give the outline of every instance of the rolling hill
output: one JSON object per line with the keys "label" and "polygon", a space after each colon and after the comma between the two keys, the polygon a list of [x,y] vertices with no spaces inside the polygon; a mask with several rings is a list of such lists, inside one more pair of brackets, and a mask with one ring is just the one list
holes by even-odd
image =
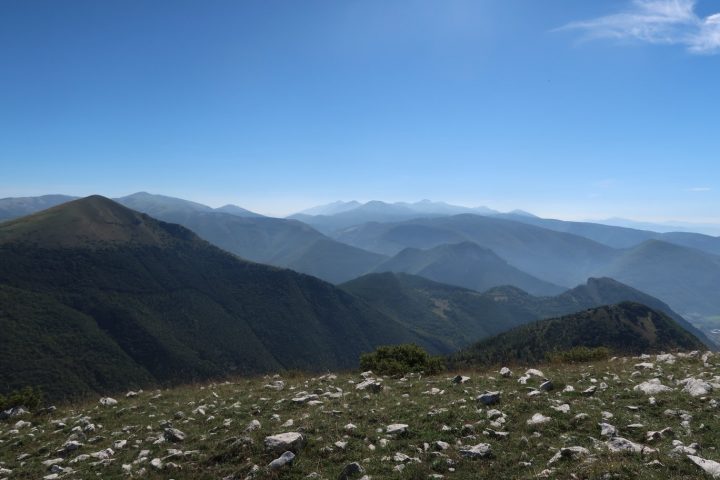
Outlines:
{"label": "rolling hill", "polygon": [[608,278],[591,278],[584,284],[555,296],[547,297],[536,297],[514,287],[498,287],[482,293],[467,289],[431,281],[421,277],[400,273],[379,273],[367,275],[341,285],[343,289],[363,299],[376,309],[411,329],[431,343],[444,346],[444,351],[448,353],[475,341],[529,322],[570,314],[605,305],[620,303],[627,301],[644,304],[672,318],[676,323],[703,342],[707,348],[716,349],[715,345],[702,333],[661,301],[626,285]]}
{"label": "rolling hill", "polygon": [[483,340],[458,353],[453,359],[460,364],[482,364],[535,363],[543,360],[547,354],[556,351],[565,351],[578,346],[593,348],[606,347],[618,355],[634,355],[681,350],[704,349],[703,343],[665,314],[638,303],[624,302],[616,305],[604,306],[557,318],[543,320],[518,327],[494,337]]}
{"label": "rolling hill", "polygon": [[0,364],[13,367],[0,370],[0,390],[8,391],[30,383],[41,386],[53,398],[85,392],[142,386],[149,383],[183,381],[221,376],[231,372],[250,373],[293,368],[313,370],[347,368],[355,365],[359,354],[380,344],[423,341],[396,322],[347,293],[311,276],[244,261],[209,244],[184,227],[159,221],[97,195],[72,202],[0,225],[0,327],[13,335],[0,335]]}
{"label": "rolling hill", "polygon": [[426,250],[407,248],[375,268],[375,272],[399,272],[417,275],[442,283],[459,286],[478,291],[484,291],[496,286],[512,285],[536,295],[550,295],[562,292],[563,288],[538,279],[511,266],[489,249],[483,248],[471,242],[464,242],[457,244],[445,244]]}
{"label": "rolling hill", "polygon": [[624,251],[611,263],[601,270],[600,274],[614,278],[664,300],[679,312],[686,314],[696,313],[714,315],[720,314],[720,296],[717,289],[720,284],[720,257],[712,255],[693,249],[687,248],[656,240],[651,240],[631,249]]}
{"label": "rolling hill", "polygon": [[394,255],[408,247],[426,249],[449,243],[473,242],[482,247],[490,249],[514,267],[550,283],[570,287],[584,281],[596,270],[614,258],[616,250],[583,237],[551,230],[510,220],[467,214],[455,216],[413,220],[397,223],[372,223],[343,230],[335,236],[337,240],[363,249],[387,255]]}
{"label": "rolling hill", "polygon": [[588,238],[602,244],[621,249],[631,248],[650,240],[658,240],[677,245],[701,250],[711,254],[720,255],[720,238],[698,233],[684,232],[673,232],[659,233],[654,231],[644,230],[586,222],[576,222],[551,219],[545,219],[531,216],[512,214],[501,214],[497,217],[537,226],[556,231],[568,233]]}

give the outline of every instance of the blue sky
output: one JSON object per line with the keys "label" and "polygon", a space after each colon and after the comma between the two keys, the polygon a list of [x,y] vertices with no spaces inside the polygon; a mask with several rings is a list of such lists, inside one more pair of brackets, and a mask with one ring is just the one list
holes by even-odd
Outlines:
{"label": "blue sky", "polygon": [[672,219],[720,223],[720,20],[720,4],[710,0],[609,0],[597,3],[576,0],[308,1],[49,1],[5,0],[0,5],[0,197],[50,193],[123,195],[143,190],[196,200],[215,206],[230,202],[265,213],[284,214],[337,199],[408,201],[424,198],[504,209],[520,208],[548,216],[579,219],[619,216],[650,220]]}

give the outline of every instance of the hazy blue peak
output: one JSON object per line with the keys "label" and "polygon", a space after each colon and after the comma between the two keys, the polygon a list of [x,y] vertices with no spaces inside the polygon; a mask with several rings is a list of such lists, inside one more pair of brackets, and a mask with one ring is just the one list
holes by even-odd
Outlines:
{"label": "hazy blue peak", "polygon": [[360,206],[360,202],[354,200],[349,202],[341,201],[336,201],[328,204],[320,205],[303,210],[296,214],[309,215],[332,215],[353,209]]}
{"label": "hazy blue peak", "polygon": [[262,217],[262,215],[256,213],[233,204],[228,204],[215,209],[213,210],[217,212],[230,214],[242,217]]}

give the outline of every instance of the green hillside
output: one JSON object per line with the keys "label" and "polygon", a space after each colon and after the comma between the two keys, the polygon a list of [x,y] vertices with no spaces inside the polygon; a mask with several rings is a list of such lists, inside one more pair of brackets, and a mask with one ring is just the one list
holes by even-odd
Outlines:
{"label": "green hillside", "polygon": [[624,302],[617,305],[600,307],[557,318],[543,320],[518,327],[494,337],[483,340],[457,353],[453,359],[460,364],[479,364],[536,363],[544,360],[548,353],[568,350],[575,347],[586,347],[590,348],[605,347],[620,355],[634,355],[667,351],[704,349],[703,343],[665,314],[638,303]]}
{"label": "green hillside", "polygon": [[497,334],[515,326],[532,321],[538,318],[534,313],[528,310],[496,302],[493,298],[468,289],[439,283],[421,277],[400,273],[396,274],[387,272],[367,275],[341,285],[343,289],[365,300],[376,309],[416,332],[428,342],[437,346],[441,353],[450,353],[479,339]]}
{"label": "green hillside", "polygon": [[516,326],[535,321],[574,313],[592,308],[629,301],[643,304],[667,315],[689,332],[705,343],[707,348],[717,348],[704,335],[661,301],[635,289],[608,278],[591,278],[584,284],[555,296],[547,297],[536,297],[514,287],[498,287],[482,293],[463,288],[435,282],[417,276],[405,274],[382,273],[367,275],[341,285],[343,289],[363,299],[376,309],[413,330],[431,344],[438,346],[443,352],[448,353],[477,341],[508,330]]}
{"label": "green hillside", "polygon": [[[10,366],[19,359],[33,358],[33,366],[56,364],[42,375],[26,375],[22,368],[3,368],[0,372],[0,390],[5,391],[27,383],[38,384],[55,396],[141,385],[151,381],[167,382],[291,368],[314,370],[354,367],[360,353],[382,344],[421,340],[398,324],[347,293],[311,276],[243,261],[208,244],[183,227],[161,222],[96,195],[0,225],[0,326],[3,331],[19,331],[23,334],[0,336],[0,351]],[[60,337],[68,348],[57,348]]]}

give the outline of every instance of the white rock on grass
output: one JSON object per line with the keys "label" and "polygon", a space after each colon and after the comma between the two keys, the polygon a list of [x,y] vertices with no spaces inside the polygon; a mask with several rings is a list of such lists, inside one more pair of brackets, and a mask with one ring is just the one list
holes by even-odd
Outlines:
{"label": "white rock on grass", "polygon": [[710,460],[704,459],[700,457],[693,455],[689,455],[686,457],[699,467],[707,474],[713,477],[713,478],[720,479],[720,463]]}
{"label": "white rock on grass", "polygon": [[492,457],[492,450],[490,445],[485,443],[481,443],[476,445],[468,447],[464,447],[459,450],[459,452],[462,456],[473,459],[484,458]]}
{"label": "white rock on grass", "polygon": [[612,437],[616,436],[617,432],[617,431],[616,427],[610,424],[606,423],[602,422],[604,423],[599,423],[599,425],[601,429],[601,436],[608,437]]}
{"label": "white rock on grass", "polygon": [[185,440],[186,435],[181,431],[175,428],[168,427],[164,431],[164,436],[166,440],[173,442],[181,442]]}
{"label": "white rock on grass", "polygon": [[551,417],[548,417],[540,413],[535,413],[531,418],[527,420],[526,424],[532,426],[544,424],[549,422],[552,420]]}
{"label": "white rock on grass", "polygon": [[631,441],[622,437],[614,437],[606,442],[606,445],[611,453],[621,453],[626,452],[648,454],[656,452],[656,450],[646,446]]}
{"label": "white rock on grass", "polygon": [[402,434],[407,432],[409,426],[406,424],[391,424],[386,427],[386,433],[391,434]]}
{"label": "white rock on grass", "polygon": [[99,400],[100,404],[104,406],[113,406],[118,404],[117,400],[113,398],[109,397],[104,397]]}
{"label": "white rock on grass", "polygon": [[656,395],[663,392],[671,391],[674,390],[670,387],[666,386],[661,383],[660,379],[656,378],[641,383],[632,388],[636,391],[641,391],[647,395]]}
{"label": "white rock on grass", "polygon": [[249,432],[253,431],[258,430],[261,428],[261,423],[256,419],[252,419],[248,424],[245,429],[245,432]]}
{"label": "white rock on grass", "polygon": [[549,466],[563,459],[575,459],[586,456],[590,454],[589,450],[583,447],[579,446],[574,446],[570,447],[562,448],[549,460],[548,465]]}
{"label": "white rock on grass", "polygon": [[512,376],[512,371],[507,367],[502,367],[499,372],[502,377],[507,378]]}
{"label": "white rock on grass", "polygon": [[269,436],[264,439],[264,443],[266,450],[273,451],[290,451],[297,452],[305,446],[306,440],[302,434],[297,432],[288,432],[270,436]]}
{"label": "white rock on grass", "polygon": [[713,389],[711,384],[701,379],[693,378],[688,378],[679,382],[679,384],[684,385],[683,391],[694,397],[705,396],[711,393]]}
{"label": "white rock on grass", "polygon": [[383,384],[379,381],[372,378],[369,378],[360,383],[355,386],[356,390],[368,390],[375,393],[380,392],[383,388]]}
{"label": "white rock on grass", "polygon": [[286,451],[279,457],[271,461],[268,466],[272,470],[278,470],[287,465],[291,464],[295,458],[295,454],[290,451]]}
{"label": "white rock on grass", "polygon": [[452,379],[452,382],[456,384],[464,384],[470,381],[470,377],[459,375],[458,375]]}

